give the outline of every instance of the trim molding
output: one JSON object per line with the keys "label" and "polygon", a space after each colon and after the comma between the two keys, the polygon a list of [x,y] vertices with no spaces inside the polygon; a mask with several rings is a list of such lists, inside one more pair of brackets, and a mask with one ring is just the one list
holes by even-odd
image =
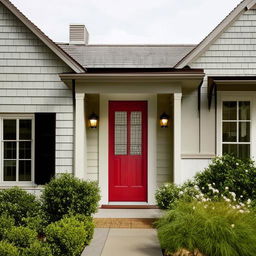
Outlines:
{"label": "trim molding", "polygon": [[215,157],[217,156],[214,154],[209,154],[211,153],[207,154],[208,153],[204,154],[199,153],[197,154],[182,154],[181,157],[183,159],[211,159]]}

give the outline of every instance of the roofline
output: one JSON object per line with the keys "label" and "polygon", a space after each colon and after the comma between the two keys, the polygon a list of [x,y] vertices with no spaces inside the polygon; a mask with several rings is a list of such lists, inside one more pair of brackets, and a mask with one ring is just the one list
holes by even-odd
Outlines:
{"label": "roofline", "polygon": [[11,12],[33,33],[47,46],[60,58],[73,70],[78,73],[82,73],[86,71],[87,70],[83,67],[75,60],[62,49],[47,36],[33,23],[15,6],[8,0],[0,0],[1,3]]}
{"label": "roofline", "polygon": [[256,2],[255,0],[243,0],[220,24],[211,32],[190,52],[173,67],[178,68],[183,68],[183,67],[188,65],[197,57],[201,54],[211,45],[213,41],[215,41],[224,30],[246,9],[250,9],[251,4]]}
{"label": "roofline", "polygon": [[57,42],[55,43],[59,45],[74,46],[82,46],[91,47],[89,46],[96,47],[195,47],[198,45],[196,44],[88,44],[84,45],[70,44],[66,42]]}

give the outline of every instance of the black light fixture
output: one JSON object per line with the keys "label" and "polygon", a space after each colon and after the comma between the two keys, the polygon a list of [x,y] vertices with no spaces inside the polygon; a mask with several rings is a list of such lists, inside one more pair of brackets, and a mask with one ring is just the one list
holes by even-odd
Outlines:
{"label": "black light fixture", "polygon": [[94,111],[89,117],[89,127],[92,128],[97,128],[98,122],[98,117],[96,113],[95,115]]}
{"label": "black light fixture", "polygon": [[169,119],[169,115],[167,115],[164,111],[164,113],[160,115],[160,124],[161,128],[167,128],[168,126]]}

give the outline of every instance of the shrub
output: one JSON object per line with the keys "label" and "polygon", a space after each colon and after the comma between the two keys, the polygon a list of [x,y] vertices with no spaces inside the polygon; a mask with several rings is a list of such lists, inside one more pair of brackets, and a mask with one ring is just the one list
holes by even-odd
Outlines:
{"label": "shrub", "polygon": [[51,250],[47,244],[42,242],[36,241],[38,242],[35,242],[28,248],[23,249],[21,253],[20,252],[20,256],[52,256],[52,254]]}
{"label": "shrub", "polygon": [[227,190],[235,193],[237,198],[242,201],[245,201],[249,199],[256,200],[256,169],[253,162],[250,160],[242,160],[229,155],[223,155],[225,156],[215,158],[211,164],[203,172],[196,175],[195,180],[197,184],[200,188],[202,192],[210,197],[214,196],[212,192],[209,188],[208,184],[210,184],[222,194],[226,194]]}
{"label": "shrub", "polygon": [[39,234],[42,235],[45,227],[47,226],[46,220],[42,217],[39,214],[38,216],[23,218],[22,221],[25,224],[23,225],[35,231]]}
{"label": "shrub", "polygon": [[37,240],[37,233],[33,230],[30,229],[26,227],[18,226],[20,227],[13,227],[5,233],[5,238],[8,242],[12,243],[16,246],[19,247],[24,248],[28,247]]}
{"label": "shrub", "polygon": [[13,245],[5,241],[0,241],[0,256],[18,256],[19,254],[18,249]]}
{"label": "shrub", "polygon": [[14,226],[14,219],[6,215],[1,215],[0,218],[0,240],[2,240],[5,235],[6,232]]}
{"label": "shrub", "polygon": [[61,219],[64,215],[72,213],[73,214],[83,214],[88,216],[96,212],[100,198],[98,185],[95,182],[83,181],[68,174],[63,174],[58,177],[51,180],[49,184],[46,185],[42,195],[43,209],[48,218],[50,222],[56,221]]}
{"label": "shrub", "polygon": [[37,215],[40,208],[40,204],[38,200],[36,200],[35,196],[17,187],[12,188],[0,191],[0,214],[5,214],[10,216],[14,218],[16,225],[21,225],[22,223],[22,218],[28,217],[31,216],[35,216]]}
{"label": "shrub", "polygon": [[54,223],[52,223],[46,227],[45,232],[47,241],[51,249],[54,256],[60,256],[64,255],[69,256],[80,256],[81,253],[86,244],[88,235],[84,222],[79,221],[76,217],[64,217],[64,218]]}
{"label": "shrub", "polygon": [[162,248],[166,249],[169,253],[174,253],[184,248],[194,252],[197,248],[202,253],[208,256],[239,256],[241,255],[252,256],[256,255],[256,215],[246,211],[241,212],[241,210],[232,208],[230,205],[224,202],[205,202],[207,203],[193,202],[189,203],[181,202],[172,210],[168,211],[166,215],[158,221],[158,235]]}

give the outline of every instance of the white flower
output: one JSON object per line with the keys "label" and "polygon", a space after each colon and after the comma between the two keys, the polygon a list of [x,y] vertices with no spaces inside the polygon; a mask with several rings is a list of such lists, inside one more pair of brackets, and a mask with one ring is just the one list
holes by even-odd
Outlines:
{"label": "white flower", "polygon": [[245,170],[246,173],[248,173],[248,170]]}
{"label": "white flower", "polygon": [[215,186],[215,183],[212,184]]}
{"label": "white flower", "polygon": [[229,187],[225,187],[225,190],[229,190]]}
{"label": "white flower", "polygon": [[236,226],[233,224],[231,224],[231,227],[234,228]]}
{"label": "white flower", "polygon": [[182,195],[185,193],[182,191],[180,191],[179,194]]}
{"label": "white flower", "polygon": [[195,208],[197,207],[193,206],[193,210],[195,210]]}
{"label": "white flower", "polygon": [[244,213],[245,211],[241,209],[242,210],[239,210],[240,213]]}
{"label": "white flower", "polygon": [[203,190],[206,188],[202,187]]}
{"label": "white flower", "polygon": [[243,198],[243,195],[239,196],[242,198]]}
{"label": "white flower", "polygon": [[247,202],[247,204],[251,204],[251,199],[248,199]]}
{"label": "white flower", "polygon": [[237,167],[239,164],[240,163],[236,163]]}

